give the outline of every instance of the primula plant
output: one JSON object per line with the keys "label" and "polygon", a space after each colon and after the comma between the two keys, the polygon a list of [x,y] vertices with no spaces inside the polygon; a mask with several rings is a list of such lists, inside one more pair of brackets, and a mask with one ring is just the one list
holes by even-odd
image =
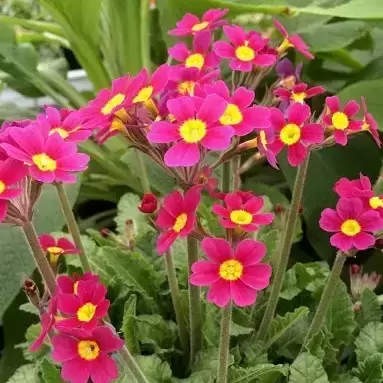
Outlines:
{"label": "primula plant", "polygon": [[[28,329],[25,342],[18,346],[34,367],[36,381],[82,383],[136,382],[141,383],[232,383],[247,382],[334,383],[383,382],[383,329],[379,297],[374,292],[381,279],[379,273],[365,274],[357,263],[367,249],[383,248],[383,196],[375,193],[371,179],[361,173],[358,179],[341,178],[332,186],[336,204],[320,205],[320,219],[301,224],[310,162],[326,149],[348,145],[364,137],[381,147],[377,123],[368,111],[365,99],[343,102],[320,85],[301,82],[301,66],[295,68],[287,56],[293,52],[306,61],[315,58],[301,36],[289,33],[277,19],[266,34],[228,22],[228,9],[209,9],[201,17],[188,13],[168,32],[180,41],[168,49],[169,60],[151,73],[149,68],[114,79],[110,87],[101,89],[95,98],[77,110],[47,106],[34,120],[6,121],[0,130],[0,218],[3,225],[15,225],[22,231],[38,271],[31,279],[23,278],[23,289],[30,302],[22,308],[39,316],[39,322]],[[125,151],[136,151],[138,172],[144,194],[123,196],[118,208],[117,229],[89,230],[81,236],[67,191],[68,185],[80,182],[91,158],[80,151],[90,139],[102,147],[117,138]],[[336,255],[330,269],[324,262],[295,263],[287,268],[303,230],[310,230],[321,227],[323,241]],[[243,173],[261,165],[278,174],[280,167],[295,175],[290,201],[282,193],[249,190]],[[61,205],[68,233],[37,233],[34,219],[43,189],[49,186],[57,191],[53,204]],[[148,167],[172,180],[168,194],[154,188]],[[350,295],[341,277],[346,262],[350,265]]]}

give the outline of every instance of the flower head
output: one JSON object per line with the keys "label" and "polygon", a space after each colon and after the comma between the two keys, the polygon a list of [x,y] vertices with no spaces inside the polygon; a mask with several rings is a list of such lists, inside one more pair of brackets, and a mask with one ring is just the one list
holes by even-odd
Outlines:
{"label": "flower head", "polygon": [[274,25],[276,28],[282,35],[284,39],[281,45],[279,47],[277,52],[282,53],[292,46],[294,48],[306,57],[313,60],[314,56],[309,52],[309,49],[307,45],[299,35],[295,34],[289,35],[285,27],[278,21],[274,18]]}
{"label": "flower head", "polygon": [[158,206],[158,202],[157,198],[154,194],[150,193],[145,193],[138,208],[139,211],[146,214],[152,214],[156,211]]}
{"label": "flower head", "polygon": [[289,108],[287,112],[287,120],[279,109],[271,108],[271,114],[270,119],[275,131],[275,139],[273,143],[268,145],[271,150],[276,154],[279,153],[286,145],[287,149],[288,160],[291,166],[298,166],[304,160],[307,155],[307,147],[312,144],[317,144],[322,142],[324,134],[323,130],[320,124],[312,123],[307,123],[311,114],[310,108],[307,104],[294,103]]}
{"label": "flower head", "polygon": [[364,290],[367,289],[373,291],[377,288],[380,283],[382,279],[382,275],[375,273],[377,272],[372,272],[371,274],[363,273],[363,267],[355,264],[350,265],[350,284],[351,294],[356,301],[360,301]]}
{"label": "flower head", "polygon": [[58,133],[50,135],[42,130],[31,126],[22,129],[13,127],[9,134],[15,143],[4,143],[0,146],[7,152],[9,156],[23,162],[28,166],[30,175],[36,180],[45,183],[59,182],[72,183],[76,182],[76,177],[71,173],[85,170],[89,161],[89,156],[81,153],[77,153],[77,145],[71,142],[65,142]]}
{"label": "flower head", "polygon": [[336,142],[343,146],[347,145],[347,133],[350,131],[360,131],[363,124],[363,122],[358,120],[352,120],[353,116],[357,114],[360,108],[359,104],[355,100],[348,101],[343,110],[341,109],[339,99],[337,96],[330,96],[332,97],[327,97],[325,101],[327,109],[326,113],[323,117],[323,121],[329,128],[334,130],[334,137]]}
{"label": "flower head", "polygon": [[366,211],[363,207],[363,203],[360,199],[354,198],[340,198],[338,202],[335,210],[329,208],[323,209],[319,223],[322,229],[329,232],[337,233],[331,236],[330,241],[333,246],[345,252],[355,248],[359,250],[364,250],[374,245],[375,241],[375,236],[370,234],[383,229],[383,222],[378,212],[371,210]]}
{"label": "flower head", "polygon": [[260,213],[264,203],[263,197],[254,196],[252,193],[237,192],[230,193],[225,196],[225,207],[218,204],[213,205],[212,211],[220,217],[220,224],[224,227],[230,229],[239,229],[248,232],[253,232],[259,230],[259,225],[269,225],[273,220],[275,214],[269,213]]}
{"label": "flower head", "polygon": [[361,130],[370,132],[370,133],[375,141],[379,148],[381,147],[381,142],[378,131],[378,125],[376,121],[370,113],[368,112],[366,103],[364,97],[361,97],[361,102],[364,114],[363,120],[363,124]]}
{"label": "flower head", "polygon": [[171,35],[176,36],[187,36],[197,34],[201,32],[207,30],[212,31],[227,23],[227,20],[220,20],[228,13],[229,9],[210,9],[204,13],[201,19],[193,14],[187,13],[180,21],[176,23],[177,27],[167,32]]}
{"label": "flower head", "polygon": [[263,39],[257,32],[251,31],[246,33],[244,29],[235,25],[230,26],[224,26],[224,32],[230,42],[218,41],[214,45],[214,51],[219,57],[230,60],[229,65],[231,69],[246,72],[250,72],[253,68],[254,65],[264,67],[270,66],[275,63],[277,58],[275,54],[263,52],[267,44],[267,40]]}
{"label": "flower head", "polygon": [[174,117],[175,121],[171,122],[165,121],[159,121],[152,124],[148,133],[148,140],[155,143],[176,143],[165,152],[164,160],[165,164],[170,167],[186,166],[192,166],[198,163],[200,159],[200,147],[212,150],[223,150],[229,147],[234,130],[231,126],[223,126],[219,120],[225,110],[228,102],[217,95],[211,94],[204,99],[197,97],[181,97],[174,99],[168,101],[167,106],[171,115]]}
{"label": "flower head", "polygon": [[91,333],[81,330],[74,331],[70,334],[59,334],[53,337],[52,342],[53,348],[52,357],[55,362],[62,363],[61,375],[63,379],[72,383],[87,383],[90,378],[92,382],[99,383],[108,383],[118,378],[118,368],[116,363],[108,354],[117,351],[122,348],[124,343],[109,326],[99,326]]}
{"label": "flower head", "polygon": [[264,244],[260,242],[248,239],[241,241],[234,250],[226,240],[215,238],[204,238],[201,244],[202,249],[208,260],[200,261],[195,262],[192,266],[193,273],[190,277],[191,284],[201,286],[211,286],[207,295],[207,300],[214,303],[220,307],[225,307],[232,298],[236,305],[242,307],[251,305],[255,303],[257,295],[257,291],[264,289],[269,285],[269,281],[271,274],[271,268],[268,264],[259,264],[266,252],[266,248]]}
{"label": "flower head", "polygon": [[293,86],[292,89],[280,88],[275,89],[273,93],[282,101],[288,101],[289,103],[293,103],[297,102],[302,104],[305,103],[305,100],[325,92],[325,88],[321,86],[311,87],[313,88],[308,88],[308,85],[305,83],[300,83]]}
{"label": "flower head", "polygon": [[81,276],[77,274],[75,274],[71,277],[67,275],[62,275],[58,276],[57,280],[57,284],[61,293],[64,294],[68,294],[77,295],[78,289],[78,285],[80,281],[89,281],[97,283],[99,283],[99,276],[91,273],[92,272],[86,272]]}
{"label": "flower head", "polygon": [[159,254],[162,254],[169,249],[177,237],[186,237],[194,228],[196,221],[196,211],[200,201],[200,187],[193,187],[187,191],[184,196],[179,191],[175,191],[168,195],[164,198],[163,205],[159,212],[155,223],[163,231],[158,238],[157,243],[157,250]]}
{"label": "flower head", "polygon": [[80,254],[81,250],[77,249],[75,245],[70,241],[64,237],[57,239],[52,236],[45,233],[39,236],[40,245],[43,250],[49,254],[50,258],[50,262],[54,264],[57,263],[58,259],[60,255],[71,254]]}

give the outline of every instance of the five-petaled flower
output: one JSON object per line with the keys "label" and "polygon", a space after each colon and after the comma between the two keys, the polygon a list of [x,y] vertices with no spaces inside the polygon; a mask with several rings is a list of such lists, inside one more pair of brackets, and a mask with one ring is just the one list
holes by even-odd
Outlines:
{"label": "five-petaled flower", "polygon": [[45,233],[41,235],[40,234],[39,239],[40,245],[43,250],[49,254],[51,264],[56,264],[60,255],[71,254],[79,254],[82,252],[70,241],[64,237],[57,239],[52,236]]}
{"label": "five-petaled flower", "polygon": [[297,102],[303,104],[308,99],[325,92],[325,88],[321,86],[317,86],[309,88],[306,83],[300,83],[295,85],[290,89],[282,88],[284,87],[275,89],[273,93],[282,101],[288,101],[289,103],[293,103]]}
{"label": "five-petaled flower", "polygon": [[259,264],[266,253],[266,247],[263,243],[249,239],[242,240],[234,250],[226,240],[217,238],[204,238],[201,244],[202,249],[209,260],[197,261],[192,266],[193,273],[190,277],[191,284],[201,286],[211,286],[207,295],[207,300],[214,303],[220,307],[225,307],[232,298],[236,305],[242,307],[251,305],[255,303],[257,296],[257,291],[264,289],[269,285],[269,281],[271,274],[271,267],[266,264]]}

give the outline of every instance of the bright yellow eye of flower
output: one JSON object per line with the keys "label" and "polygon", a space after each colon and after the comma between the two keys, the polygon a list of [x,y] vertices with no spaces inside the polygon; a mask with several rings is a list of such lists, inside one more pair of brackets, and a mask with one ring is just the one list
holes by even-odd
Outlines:
{"label": "bright yellow eye of flower", "polygon": [[187,222],[187,214],[185,213],[183,213],[177,217],[176,220],[175,224],[173,226],[173,230],[178,233],[179,232],[184,228]]}
{"label": "bright yellow eye of flower", "polygon": [[51,135],[57,132],[61,137],[61,138],[66,139],[69,135],[69,133],[65,130],[62,128],[59,127],[55,128],[51,130],[50,129],[49,135]]}
{"label": "bright yellow eye of flower", "polygon": [[355,220],[353,219],[349,219],[345,221],[344,221],[341,226],[341,232],[348,236],[354,236],[361,232],[361,227],[359,223]]}
{"label": "bright yellow eye of flower", "polygon": [[0,194],[1,194],[5,191],[6,187],[6,184],[2,181],[0,181]]}
{"label": "bright yellow eye of flower", "polygon": [[89,302],[79,308],[77,312],[77,316],[78,320],[84,322],[88,322],[92,320],[95,314],[96,310],[96,306],[93,304]]}
{"label": "bright yellow eye of flower", "polygon": [[32,160],[34,164],[38,167],[39,170],[44,171],[52,171],[56,170],[57,166],[57,165],[56,161],[44,153],[40,153],[33,156],[32,155]]}
{"label": "bright yellow eye of flower", "polygon": [[144,102],[148,101],[151,97],[153,92],[153,88],[152,86],[148,86],[141,89],[133,100],[133,103]]}
{"label": "bright yellow eye of flower", "polygon": [[83,340],[79,342],[77,347],[79,356],[87,361],[96,359],[99,355],[100,351],[100,349],[98,345],[95,341]]}
{"label": "bright yellow eye of flower", "polygon": [[342,112],[335,112],[332,117],[332,125],[337,129],[344,130],[349,126],[349,122],[348,118],[346,114]]}
{"label": "bright yellow eye of flower", "polygon": [[282,53],[286,51],[288,49],[294,46],[288,39],[284,39],[281,44],[277,49],[277,50],[278,53]]}
{"label": "bright yellow eye of flower", "polygon": [[379,198],[381,197],[374,196],[376,197],[371,197],[369,200],[369,205],[374,209],[383,208],[383,199]]}
{"label": "bright yellow eye of flower", "polygon": [[125,95],[121,93],[119,93],[109,100],[105,106],[101,109],[101,113],[104,115],[106,115],[110,114],[115,107],[122,104],[125,99]]}
{"label": "bright yellow eye of flower", "polygon": [[361,130],[365,131],[369,131],[370,130],[370,126],[368,122],[367,122],[365,118],[363,120],[363,124]]}
{"label": "bright yellow eye of flower", "polygon": [[241,263],[239,261],[235,260],[228,260],[226,261],[220,265],[219,272],[220,277],[225,280],[230,281],[234,281],[238,279],[242,276],[243,272],[243,267]]}
{"label": "bright yellow eye of flower", "polygon": [[54,254],[61,254],[65,251],[61,248],[56,246],[51,246],[53,247],[48,247],[47,250],[49,253]]}
{"label": "bright yellow eye of flower", "polygon": [[206,125],[202,120],[198,119],[187,119],[180,127],[180,134],[183,139],[188,143],[196,143],[200,141],[206,134]]}
{"label": "bright yellow eye of flower", "polygon": [[243,116],[240,110],[237,105],[229,103],[224,113],[220,119],[221,120],[219,120],[222,125],[236,125],[242,122],[243,118]]}
{"label": "bright yellow eye of flower", "polygon": [[255,51],[251,48],[245,45],[244,45],[237,47],[235,51],[235,55],[239,60],[247,62],[248,61],[252,61],[255,57]]}
{"label": "bright yellow eye of flower", "polygon": [[301,136],[301,131],[297,124],[288,124],[287,125],[283,127],[280,133],[280,138],[282,142],[286,145],[292,145],[299,141],[299,140]]}
{"label": "bright yellow eye of flower", "polygon": [[185,62],[185,66],[188,68],[194,67],[200,69],[203,67],[205,60],[202,54],[196,53],[194,54],[192,54],[188,57],[187,58]]}
{"label": "bright yellow eye of flower", "polygon": [[195,82],[193,81],[187,81],[180,83],[177,88],[178,92],[183,95],[187,94],[192,95],[194,95]]}
{"label": "bright yellow eye of flower", "polygon": [[249,212],[242,210],[235,210],[230,213],[230,220],[235,223],[239,225],[246,225],[251,223],[252,221],[252,216]]}
{"label": "bright yellow eye of flower", "polygon": [[294,91],[291,95],[291,98],[294,102],[303,103],[305,99],[307,96],[308,95],[304,92],[298,93],[294,93]]}
{"label": "bright yellow eye of flower", "polygon": [[195,24],[192,28],[192,31],[195,32],[200,31],[206,28],[209,24],[209,22],[205,21],[203,22]]}

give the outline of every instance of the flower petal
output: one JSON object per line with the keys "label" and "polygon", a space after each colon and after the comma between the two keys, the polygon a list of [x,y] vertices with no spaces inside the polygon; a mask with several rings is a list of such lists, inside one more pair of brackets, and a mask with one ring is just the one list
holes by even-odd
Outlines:
{"label": "flower petal", "polygon": [[179,131],[179,125],[171,123],[167,121],[158,121],[151,124],[149,132],[147,134],[149,141],[156,143],[168,143],[176,141],[181,138]]}
{"label": "flower petal", "polygon": [[264,243],[250,239],[245,239],[240,242],[235,250],[234,257],[237,260],[243,265],[247,267],[248,266],[254,265],[258,263],[262,260],[266,253],[266,247]]}
{"label": "flower petal", "polygon": [[328,208],[327,208],[322,211],[320,220],[319,221],[320,228],[328,232],[336,232],[340,231],[340,228],[342,223],[342,219],[341,219],[336,211],[332,209]]}
{"label": "flower petal", "polygon": [[60,363],[65,362],[77,356],[77,340],[73,337],[69,335],[65,334],[57,334],[52,339],[53,350],[52,355],[53,360]]}
{"label": "flower petal", "polygon": [[190,283],[194,285],[201,286],[209,286],[220,278],[219,273],[219,266],[217,263],[213,263],[209,261],[197,261],[192,266],[192,271],[193,273],[190,277]]}
{"label": "flower petal", "polygon": [[357,250],[365,250],[369,248],[374,246],[375,242],[375,237],[371,234],[363,232],[360,232],[360,233],[353,237],[353,243]]}
{"label": "flower petal", "polygon": [[210,302],[214,303],[219,307],[225,307],[230,301],[231,296],[230,289],[230,284],[229,282],[222,279],[219,279],[211,285],[207,295],[207,300]]}
{"label": "flower petal", "polygon": [[237,306],[242,307],[249,306],[255,303],[257,296],[257,291],[247,285],[239,279],[239,280],[230,283],[230,289],[232,298],[234,302]]}
{"label": "flower petal", "polygon": [[180,141],[167,150],[164,157],[164,161],[167,166],[172,167],[180,167],[178,166],[185,167],[192,166],[198,163],[200,159],[200,152],[198,144],[190,144],[183,141]]}
{"label": "flower petal", "polygon": [[343,220],[352,219],[356,219],[362,211],[363,207],[363,204],[361,200],[357,198],[349,198],[351,199],[344,198],[340,198],[336,206],[336,210],[338,214]]}
{"label": "flower petal", "polygon": [[231,246],[225,239],[217,238],[204,238],[201,243],[202,250],[206,256],[214,262],[220,264],[226,261],[226,260],[231,259],[233,254]]}
{"label": "flower petal", "polygon": [[347,251],[350,250],[353,246],[353,237],[349,236],[344,235],[346,234],[341,233],[337,233],[333,235],[332,235],[330,239],[330,241],[331,245],[343,251]]}
{"label": "flower petal", "polygon": [[254,289],[259,290],[265,289],[269,284],[272,271],[271,266],[266,264],[256,264],[258,265],[249,266],[245,267],[243,275],[240,278],[246,285]]}

